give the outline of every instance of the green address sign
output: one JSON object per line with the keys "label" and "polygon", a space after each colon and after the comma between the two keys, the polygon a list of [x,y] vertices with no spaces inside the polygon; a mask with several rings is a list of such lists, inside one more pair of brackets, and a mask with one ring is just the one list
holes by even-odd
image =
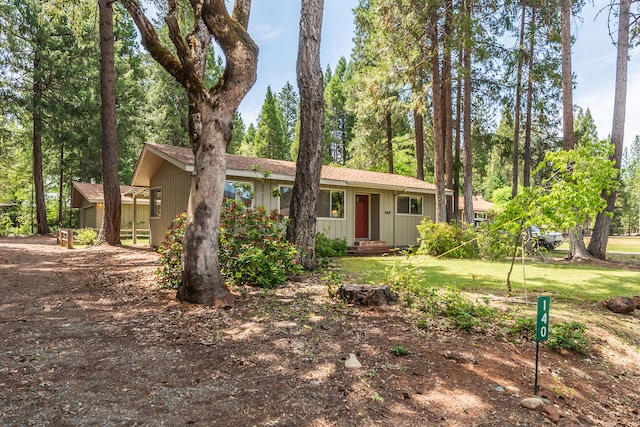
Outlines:
{"label": "green address sign", "polygon": [[544,341],[548,340],[549,328],[549,316],[550,296],[539,296],[537,302],[537,311],[536,334],[536,341]]}

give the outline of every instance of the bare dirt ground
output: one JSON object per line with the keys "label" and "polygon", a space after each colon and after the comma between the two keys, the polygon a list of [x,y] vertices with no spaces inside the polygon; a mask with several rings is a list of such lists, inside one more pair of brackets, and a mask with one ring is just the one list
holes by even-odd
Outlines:
{"label": "bare dirt ground", "polygon": [[[242,426],[535,426],[553,424],[548,413],[521,408],[519,400],[533,394],[535,343],[516,344],[493,338],[435,329],[428,332],[417,327],[411,314],[399,305],[381,309],[354,308],[329,298],[325,285],[315,277],[274,290],[241,289],[235,308],[220,311],[177,302],[173,291],[160,289],[154,276],[158,256],[149,250],[106,247],[70,250],[56,247],[54,238],[0,239],[0,424],[5,426],[86,425],[115,426],[161,425]],[[541,393],[560,414],[558,426],[640,426],[640,367],[637,343],[629,345],[612,331],[601,330],[592,355],[559,354],[542,347],[540,371]],[[362,369],[346,370],[343,359],[353,352],[362,364]],[[639,316],[616,316],[621,323],[638,331]],[[403,358],[395,355],[390,348],[401,344],[412,352]],[[520,388],[519,398],[499,388],[508,386]]]}

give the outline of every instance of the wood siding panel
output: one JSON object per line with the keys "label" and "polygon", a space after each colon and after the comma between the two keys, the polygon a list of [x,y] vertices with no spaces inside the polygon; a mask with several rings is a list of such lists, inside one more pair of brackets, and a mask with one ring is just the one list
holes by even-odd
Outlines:
{"label": "wood siding panel", "polygon": [[151,179],[150,184],[150,188],[160,187],[162,192],[161,195],[162,209],[160,218],[150,218],[150,246],[157,247],[161,243],[167,230],[171,223],[179,213],[185,211],[188,205],[188,201],[191,183],[191,174],[165,162],[162,166]]}

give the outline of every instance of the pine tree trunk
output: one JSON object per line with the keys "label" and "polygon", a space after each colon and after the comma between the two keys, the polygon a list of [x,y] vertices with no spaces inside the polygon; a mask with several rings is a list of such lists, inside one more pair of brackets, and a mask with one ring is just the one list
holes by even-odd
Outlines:
{"label": "pine tree trunk", "polygon": [[42,235],[49,234],[50,232],[47,221],[46,212],[46,206],[44,194],[44,188],[42,150],[42,137],[41,128],[42,124],[41,113],[42,90],[40,82],[41,76],[39,47],[36,47],[34,54],[34,67],[33,72],[34,76],[33,89],[33,150],[32,154],[33,158],[33,177],[35,196],[37,227],[37,234]]}
{"label": "pine tree trunk", "polygon": [[518,192],[519,166],[519,148],[520,126],[521,103],[523,63],[524,63],[524,43],[525,21],[525,14],[526,10],[524,0],[521,0],[522,4],[521,15],[521,20],[518,53],[518,60],[516,84],[516,89],[514,115],[514,125],[513,156],[512,198],[515,198]]}
{"label": "pine tree trunk", "polygon": [[58,227],[62,227],[63,221],[63,197],[64,175],[64,139],[60,138],[59,174],[59,191],[58,198],[59,196],[58,203],[58,218],[57,223]]}
{"label": "pine tree trunk", "polygon": [[98,241],[112,245],[120,244],[121,208],[121,196],[118,175],[118,151],[116,115],[115,75],[114,52],[113,13],[112,0],[99,0],[100,52],[101,63],[100,76],[101,102],[101,139],[102,173],[104,200],[104,211],[102,225]]}
{"label": "pine tree trunk", "polygon": [[394,172],[393,146],[393,127],[391,111],[388,110],[385,115],[386,131],[386,154],[388,166],[388,173],[393,174]]}
{"label": "pine tree trunk", "polygon": [[530,187],[531,163],[531,137],[532,115],[533,93],[533,76],[535,37],[535,33],[536,25],[535,21],[536,17],[536,12],[535,7],[532,7],[530,29],[528,68],[527,99],[525,129],[525,137],[523,149],[524,164],[523,167],[523,187]]}
{"label": "pine tree trunk", "polygon": [[562,57],[562,93],[564,149],[569,150],[574,149],[575,142],[573,116],[572,84],[571,47],[571,42],[570,21],[572,0],[561,0],[561,35]]}
{"label": "pine tree trunk", "polygon": [[299,149],[296,166],[296,174],[289,216],[291,221],[287,231],[287,238],[298,247],[298,260],[304,268],[312,270],[318,267],[315,255],[316,217],[317,202],[320,190],[320,177],[322,165],[322,155],[324,115],[323,77],[320,62],[320,47],[324,0],[302,0],[297,67],[297,79],[300,95],[300,128]]}
{"label": "pine tree trunk", "polygon": [[[464,83],[464,105],[463,109],[464,113],[464,182],[463,186],[464,202],[464,212],[465,216],[464,221],[468,224],[474,224],[473,197],[473,168],[472,164],[473,160],[472,151],[473,151],[471,129],[471,100],[472,96],[471,67],[471,62],[470,33],[465,34],[465,43],[463,55]],[[466,12],[471,20],[471,9],[469,4],[472,0],[465,0],[465,6]]]}
{"label": "pine tree trunk", "polygon": [[[613,159],[616,167],[619,171],[621,165],[624,136],[624,127],[626,111],[627,81],[627,75],[629,40],[630,0],[621,0],[620,4],[618,33],[616,75],[615,96],[611,142],[614,146]],[[608,194],[601,195],[607,202],[607,206],[604,212],[598,213],[588,248],[589,253],[599,259],[605,259],[611,224],[611,215],[614,210],[617,192],[613,190]]]}
{"label": "pine tree trunk", "polygon": [[[454,216],[456,221],[465,219],[460,217],[460,208],[459,204],[460,196],[460,170],[461,160],[460,156],[461,152],[462,120],[462,84],[463,86],[462,74],[458,71],[457,79],[456,102],[455,142],[454,155],[454,171],[453,194]],[[463,53],[464,47],[458,50],[458,64],[462,69],[463,63]]]}
{"label": "pine tree trunk", "polygon": [[[450,190],[453,186],[453,126],[452,89],[451,66],[452,23],[452,18],[453,6],[451,0],[446,0],[445,5],[444,41],[443,58],[442,78],[443,126],[443,134],[445,165],[445,187]],[[453,220],[453,204],[451,198],[445,198],[449,201],[446,206],[447,212],[447,221]]]}
{"label": "pine tree trunk", "polygon": [[[562,58],[562,87],[563,121],[564,150],[573,150],[575,143],[573,112],[572,89],[571,52],[571,34],[570,30],[571,0],[561,0],[561,36]],[[579,224],[575,229],[570,229],[569,233],[570,246],[568,259],[577,260],[585,260],[591,258],[585,246],[582,228]]]}
{"label": "pine tree trunk", "polygon": [[414,109],[413,114],[415,134],[416,159],[417,165],[417,169],[416,178],[420,180],[424,180],[424,123],[424,119],[422,113],[418,109]]}
{"label": "pine tree trunk", "polygon": [[433,125],[434,139],[433,143],[434,151],[434,177],[436,189],[436,208],[434,221],[437,223],[446,222],[446,213],[445,168],[443,132],[442,105],[442,83],[440,75],[439,47],[438,32],[438,8],[434,6],[430,16],[430,29],[432,80]]}

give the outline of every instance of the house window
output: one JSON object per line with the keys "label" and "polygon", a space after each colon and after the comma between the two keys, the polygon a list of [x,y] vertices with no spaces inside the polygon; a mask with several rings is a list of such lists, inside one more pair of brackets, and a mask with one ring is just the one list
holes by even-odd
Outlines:
{"label": "house window", "polygon": [[150,190],[150,217],[160,217],[162,211],[161,206],[162,208],[161,201],[161,188],[154,188]]}
{"label": "house window", "polygon": [[250,206],[252,202],[253,196],[253,189],[250,183],[226,181],[224,191],[224,199],[230,199],[235,200],[248,206]]}
{"label": "house window", "polygon": [[423,201],[422,197],[414,196],[397,196],[397,208],[396,212],[399,214],[422,215],[423,211]]}
{"label": "house window", "polygon": [[317,209],[317,217],[325,218],[344,219],[344,204],[345,196],[344,191],[328,190],[320,190]]}
{"label": "house window", "polygon": [[279,212],[284,216],[289,216],[289,211],[292,198],[292,187],[288,186],[279,186]]}
{"label": "house window", "polygon": [[[345,211],[344,207],[345,193],[343,190],[325,190],[321,189],[319,196],[316,214],[317,218],[323,218],[344,219]],[[282,215],[289,216],[289,212],[292,196],[292,187],[288,186],[281,186],[279,189],[279,210]]]}

